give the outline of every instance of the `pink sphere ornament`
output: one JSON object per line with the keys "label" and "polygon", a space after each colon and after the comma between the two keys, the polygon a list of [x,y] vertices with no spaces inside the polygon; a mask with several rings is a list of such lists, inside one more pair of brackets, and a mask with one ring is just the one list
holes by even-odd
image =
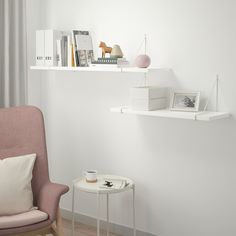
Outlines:
{"label": "pink sphere ornament", "polygon": [[135,63],[137,67],[142,68],[146,68],[150,66],[151,62],[151,60],[149,56],[145,54],[142,54],[136,57],[138,58],[135,59]]}

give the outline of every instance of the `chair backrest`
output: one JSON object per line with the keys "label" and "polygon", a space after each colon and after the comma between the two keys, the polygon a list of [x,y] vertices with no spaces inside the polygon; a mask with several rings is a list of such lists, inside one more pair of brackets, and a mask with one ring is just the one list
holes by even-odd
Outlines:
{"label": "chair backrest", "polygon": [[5,108],[0,109],[0,159],[27,154],[36,153],[37,155],[35,165],[33,171],[32,188],[34,196],[34,204],[37,204],[37,195],[42,185],[49,181],[48,165],[45,135],[43,116],[41,112],[38,108],[30,106],[23,106],[25,107]]}

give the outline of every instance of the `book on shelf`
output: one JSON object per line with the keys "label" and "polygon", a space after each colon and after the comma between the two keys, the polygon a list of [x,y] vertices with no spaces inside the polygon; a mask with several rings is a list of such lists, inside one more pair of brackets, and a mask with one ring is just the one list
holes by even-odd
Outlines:
{"label": "book on shelf", "polygon": [[89,33],[89,31],[73,30],[72,31],[72,41],[74,49],[75,66],[89,66],[94,59],[94,55],[93,51],[92,40],[91,36]]}
{"label": "book on shelf", "polygon": [[57,66],[61,67],[62,65],[62,52],[61,54],[62,50],[62,41],[63,40],[59,39],[57,41]]}
{"label": "book on shelf", "polygon": [[67,63],[68,63],[67,58],[67,51],[68,53],[67,48],[67,35],[63,35],[65,36],[62,36],[62,46],[61,50],[62,58],[62,66],[68,66]]}
{"label": "book on shelf", "polygon": [[68,67],[72,67],[73,66],[73,62],[72,53],[73,53],[72,51],[73,47],[72,49],[72,44],[71,35],[67,35],[67,65]]}
{"label": "book on shelf", "polygon": [[116,179],[104,178],[99,187],[103,189],[120,189],[125,188],[128,184],[127,180],[123,179]]}
{"label": "book on shelf", "polygon": [[107,66],[111,67],[111,66],[120,68],[125,67],[129,67],[130,65],[129,61],[126,60],[126,58],[98,58],[97,60],[92,62],[91,66]]}
{"label": "book on shelf", "polygon": [[93,61],[92,65],[93,64],[107,64],[108,65],[113,64],[117,64],[117,58],[100,58],[102,57],[98,58],[97,60]]}
{"label": "book on shelf", "polygon": [[71,53],[71,59],[72,67],[75,67],[76,66],[75,61],[75,52],[74,54],[75,50],[73,42],[71,45],[72,46],[71,50],[72,48]]}

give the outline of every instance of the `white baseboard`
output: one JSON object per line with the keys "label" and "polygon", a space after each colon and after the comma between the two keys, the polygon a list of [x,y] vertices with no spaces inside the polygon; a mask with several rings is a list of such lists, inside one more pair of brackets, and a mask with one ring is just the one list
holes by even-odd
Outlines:
{"label": "white baseboard", "polygon": [[[110,231],[117,234],[122,235],[129,236],[133,236],[133,229],[132,229],[128,227],[112,223],[110,223]],[[96,227],[96,219],[91,217],[75,213],[75,221],[80,222],[80,223]],[[61,209],[61,214],[63,218],[70,220],[72,219],[72,212],[68,210],[64,209]],[[145,232],[137,230],[136,233],[137,236],[158,236],[156,235]],[[101,220],[101,229],[106,229],[106,222]]]}

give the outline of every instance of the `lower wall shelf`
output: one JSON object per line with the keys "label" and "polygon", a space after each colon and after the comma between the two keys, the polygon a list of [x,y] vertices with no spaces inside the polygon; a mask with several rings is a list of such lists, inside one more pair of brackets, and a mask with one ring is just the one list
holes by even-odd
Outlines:
{"label": "lower wall shelf", "polygon": [[184,119],[200,121],[210,121],[228,118],[230,117],[230,113],[226,112],[213,112],[209,111],[201,112],[191,112],[175,111],[165,110],[145,111],[139,111],[133,110],[127,107],[123,106],[124,107],[115,107],[110,109],[111,112],[113,112],[125,114],[131,114],[149,116],[160,117],[167,118],[171,118]]}

